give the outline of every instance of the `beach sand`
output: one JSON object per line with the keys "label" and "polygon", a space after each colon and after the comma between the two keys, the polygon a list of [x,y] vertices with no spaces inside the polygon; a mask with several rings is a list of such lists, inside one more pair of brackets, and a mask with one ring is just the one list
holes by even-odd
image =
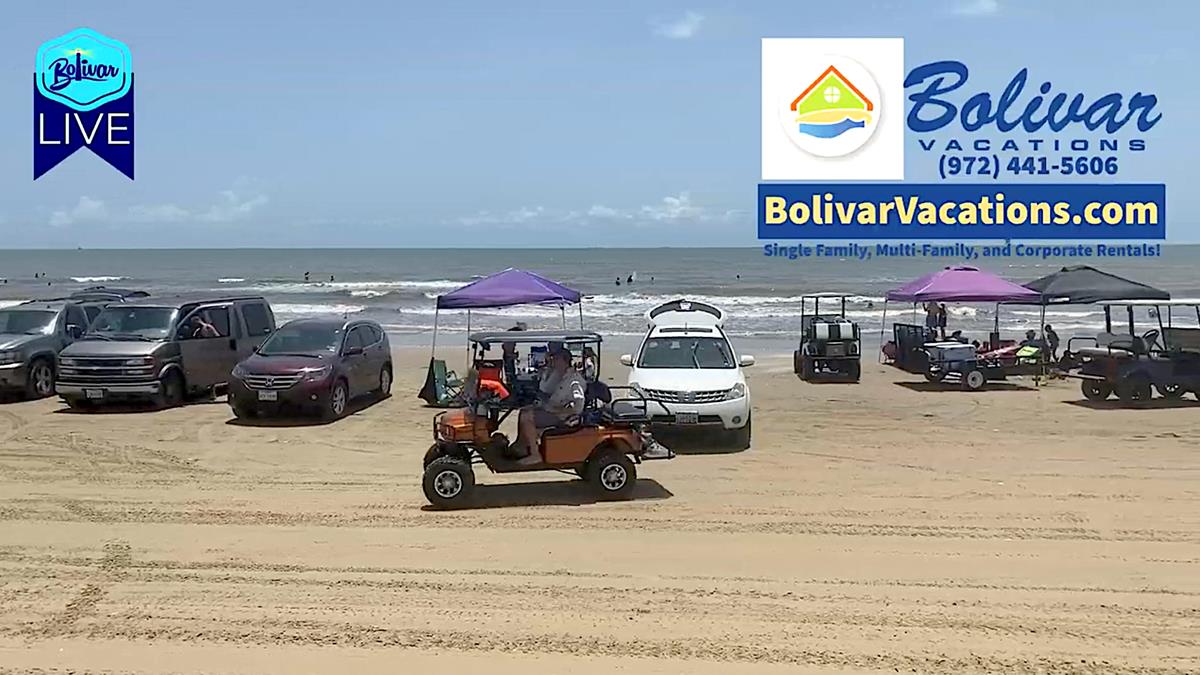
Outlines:
{"label": "beach sand", "polygon": [[[1183,673],[1200,671],[1200,411],[1195,401],[1135,410],[1083,404],[1074,380],[1034,389],[1028,380],[976,393],[931,390],[921,379],[869,363],[861,385],[806,385],[791,374],[790,358],[763,358],[748,372],[754,397],[754,448],[736,454],[695,448],[672,461],[643,464],[635,501],[595,504],[581,481],[555,473],[501,477],[479,472],[481,509],[443,513],[424,510],[419,461],[430,442],[431,411],[415,400],[429,352],[398,349],[396,395],[332,425],[235,426],[223,401],[158,412],[83,415],[65,412],[57,399],[0,405],[0,673],[289,673],[326,672],[649,673]],[[623,369],[607,353],[606,374],[624,381]]]}

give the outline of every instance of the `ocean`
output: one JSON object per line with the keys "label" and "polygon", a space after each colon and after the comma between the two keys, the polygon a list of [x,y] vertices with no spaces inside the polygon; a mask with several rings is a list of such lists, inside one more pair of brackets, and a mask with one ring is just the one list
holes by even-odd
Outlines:
{"label": "ocean", "polygon": [[[932,270],[965,262],[949,258],[894,258],[863,261],[831,258],[787,260],[765,257],[759,248],[705,249],[293,250],[11,250],[0,252],[0,307],[32,298],[60,296],[94,284],[146,289],[156,296],[265,295],[281,320],[317,315],[351,315],[375,319],[386,327],[394,344],[429,344],[436,296],[507,266],[533,270],[584,292],[583,314],[586,327],[629,342],[645,328],[643,313],[657,303],[681,296],[714,303],[728,311],[727,331],[741,340],[788,352],[798,333],[801,293],[838,292],[849,294],[848,315],[861,324],[867,342],[878,343],[886,291]],[[1087,264],[1170,291],[1174,297],[1200,297],[1200,246],[1166,246],[1162,258],[1058,259],[992,258],[970,263],[1018,282],[1028,281],[1068,265]],[[532,328],[562,326],[563,314],[554,306],[471,311],[471,329],[505,329],[522,320]],[[1051,307],[1046,316],[1062,337],[1101,331],[1105,322],[1100,306]],[[995,321],[995,306],[949,304],[949,327],[983,339]],[[1016,338],[1039,323],[1038,307],[1004,306],[999,309],[1001,332]],[[467,312],[442,312],[438,332],[460,335],[467,330]],[[912,305],[888,305],[888,320],[912,320]],[[568,327],[578,327],[578,309],[571,307],[565,314]]]}

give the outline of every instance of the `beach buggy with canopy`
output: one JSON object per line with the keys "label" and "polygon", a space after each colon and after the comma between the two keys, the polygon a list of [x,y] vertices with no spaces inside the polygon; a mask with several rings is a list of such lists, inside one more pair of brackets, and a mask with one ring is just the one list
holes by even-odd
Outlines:
{"label": "beach buggy with canopy", "polygon": [[[495,473],[554,470],[573,473],[591,483],[598,498],[608,500],[630,498],[637,476],[636,465],[647,459],[671,459],[675,454],[656,442],[650,434],[648,406],[666,407],[646,399],[638,390],[628,387],[610,387],[595,378],[586,383],[584,411],[541,433],[539,447],[542,463],[526,464],[519,462],[524,449],[513,447],[499,428],[508,416],[531,400],[518,392],[529,388],[507,381],[498,360],[489,358],[490,348],[510,343],[532,346],[563,345],[571,354],[573,362],[594,359],[592,372],[599,372],[601,336],[589,331],[504,331],[472,334],[469,339],[474,355],[473,375],[464,387],[465,408],[437,413],[433,421],[433,443],[424,457],[423,491],[432,505],[445,508],[469,505],[475,485],[474,465],[482,464]],[[536,373],[523,373],[516,377],[532,377],[535,395],[537,388]]]}
{"label": "beach buggy with canopy", "polygon": [[[1162,398],[1177,399],[1190,391],[1200,397],[1200,300],[1131,300],[1122,302],[1107,303],[1105,309],[1109,340],[1100,335],[1095,345],[1076,349],[1073,353],[1079,367],[1069,375],[1081,379],[1081,390],[1085,398],[1096,401],[1103,400],[1115,393],[1124,402],[1148,401],[1156,390]],[[1137,335],[1134,323],[1134,309],[1140,307],[1153,309],[1159,327]],[[1111,332],[1112,307],[1125,307],[1128,315],[1128,335],[1121,336]],[[1174,325],[1181,308],[1194,324],[1189,327]]]}
{"label": "beach buggy with canopy", "polygon": [[[794,372],[806,381],[829,380],[859,381],[861,372],[860,326],[846,318],[846,295],[835,293],[821,293],[801,296],[801,340],[798,348],[794,353]],[[834,310],[822,312],[822,299],[826,307]]]}
{"label": "beach buggy with canopy", "polygon": [[461,389],[464,381],[447,368],[445,361],[436,358],[436,346],[438,331],[438,319],[442,310],[467,310],[467,334],[470,335],[471,309],[492,309],[526,305],[545,305],[558,306],[562,315],[562,328],[566,327],[566,305],[579,305],[579,320],[581,330],[583,326],[582,296],[579,292],[533,272],[510,268],[478,280],[438,297],[436,301],[430,362],[425,381],[417,396],[433,407],[454,407],[462,404]]}
{"label": "beach buggy with canopy", "polygon": [[[980,390],[988,381],[1001,380],[1013,375],[1038,374],[1044,368],[1039,351],[1037,357],[1021,355],[1018,348],[980,353],[974,346],[955,341],[939,341],[931,329],[917,325],[896,323],[894,329],[895,361],[902,369],[923,374],[930,381],[957,379],[963,388],[969,390]],[[883,321],[886,326],[887,301],[918,302],[960,302],[997,304],[1005,302],[1039,303],[1042,297],[1039,293],[974,267],[956,265],[921,277],[888,292],[886,296]],[[999,343],[998,311],[991,343]]]}

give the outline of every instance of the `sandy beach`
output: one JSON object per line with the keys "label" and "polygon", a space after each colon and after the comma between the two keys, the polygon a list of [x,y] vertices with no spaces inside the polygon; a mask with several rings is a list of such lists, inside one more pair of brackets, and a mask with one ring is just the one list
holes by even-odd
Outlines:
{"label": "sandy beach", "polygon": [[[56,399],[0,405],[0,673],[570,672],[575,673],[1193,673],[1200,670],[1200,402],[1136,409],[1083,403],[1074,380],[1034,389],[1028,380],[976,393],[935,389],[917,378],[870,363],[860,385],[812,385],[796,380],[787,357],[762,357],[748,373],[754,397],[755,438],[751,450],[732,454],[671,439],[682,454],[673,461],[643,464],[635,501],[595,504],[582,482],[557,473],[502,477],[480,473],[482,508],[447,513],[428,511],[418,483],[432,415],[416,398],[428,351],[397,349],[397,394],[332,425],[235,425],[223,401],[158,412],[72,415]],[[614,355],[606,354],[605,374],[624,381]]]}

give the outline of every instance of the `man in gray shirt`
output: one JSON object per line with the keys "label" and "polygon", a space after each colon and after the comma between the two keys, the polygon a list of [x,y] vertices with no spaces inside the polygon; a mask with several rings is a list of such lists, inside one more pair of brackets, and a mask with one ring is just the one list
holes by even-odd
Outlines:
{"label": "man in gray shirt", "polygon": [[518,441],[526,444],[529,453],[518,461],[523,464],[540,464],[543,460],[538,450],[541,431],[561,424],[569,418],[582,412],[585,404],[585,380],[572,366],[571,352],[560,344],[551,344],[548,353],[548,360],[540,382],[541,399],[537,405],[521,409],[518,418]]}

